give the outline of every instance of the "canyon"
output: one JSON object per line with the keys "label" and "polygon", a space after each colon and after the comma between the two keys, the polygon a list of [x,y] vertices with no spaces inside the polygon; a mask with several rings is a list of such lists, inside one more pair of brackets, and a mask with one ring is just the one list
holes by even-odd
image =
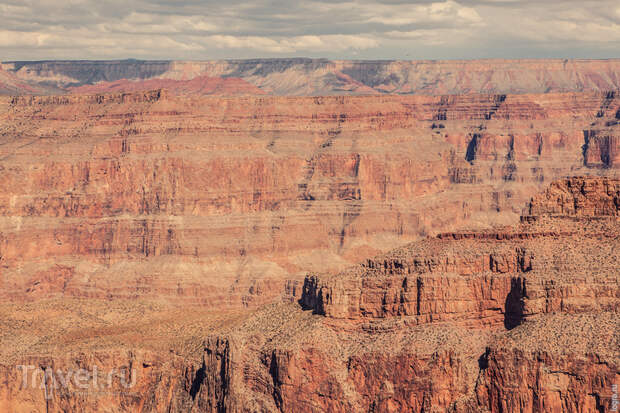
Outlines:
{"label": "canyon", "polygon": [[518,221],[521,205],[557,177],[584,174],[616,176],[619,164],[618,118],[620,100],[614,92],[524,95],[317,97],[180,97],[158,90],[125,94],[11,97],[0,100],[0,160],[0,259],[3,299],[21,301],[57,296],[85,298],[150,298],[171,303],[233,308],[263,305],[278,297],[291,301],[299,298],[307,271],[335,271],[429,234],[470,226],[476,228]]}
{"label": "canyon", "polygon": [[[619,334],[620,282],[618,270],[620,230],[620,178],[578,177],[556,181],[545,191],[531,199],[518,224],[475,231],[456,231],[427,237],[337,273],[308,274],[299,302],[272,303],[252,312],[175,311],[160,304],[142,302],[53,300],[10,306],[11,314],[3,331],[0,402],[9,411],[180,412],[184,411],[233,412],[279,411],[310,412],[370,411],[529,412],[613,412],[614,386],[620,374]],[[60,386],[67,372],[82,371],[88,385],[80,387],[76,379]],[[38,342],[32,331],[47,338]]]}
{"label": "canyon", "polygon": [[[475,77],[493,65],[509,70],[506,62],[454,62],[382,63],[369,72],[355,72],[361,63],[301,61],[281,66],[272,61],[262,83],[253,78],[259,63],[122,62],[118,64],[6,63],[2,68],[19,87],[43,88],[0,98],[0,410],[14,412],[260,412],[420,411],[455,412],[610,412],[619,373],[619,326],[620,102],[616,60],[541,64],[540,69],[562,74],[520,89],[518,78],[502,84],[499,68],[486,84]],[[395,79],[389,86],[375,76],[390,70],[436,70],[438,66],[472,72],[470,79],[421,90]],[[315,74],[335,65],[346,77],[346,92],[308,81],[320,89],[302,89],[277,77],[312,63]],[[516,69],[534,76],[535,62],[525,61]],[[277,94],[310,94],[327,90],[326,96],[271,96]],[[76,375],[79,370],[88,386],[76,386]]]}

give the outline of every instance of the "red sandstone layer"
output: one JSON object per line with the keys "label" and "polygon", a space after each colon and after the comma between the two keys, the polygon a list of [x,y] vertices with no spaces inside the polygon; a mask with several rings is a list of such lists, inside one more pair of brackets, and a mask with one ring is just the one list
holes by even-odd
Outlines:
{"label": "red sandstone layer", "polygon": [[444,232],[460,226],[478,227],[517,221],[522,203],[550,179],[577,172],[614,176],[618,165],[610,155],[603,164],[591,164],[591,146],[583,131],[600,130],[617,137],[616,118],[619,102],[615,94],[571,94],[429,97],[337,97],[303,98],[252,97],[224,98],[175,97],[160,91],[103,95],[10,98],[0,101],[1,134],[0,159],[0,260],[4,298],[19,301],[59,296],[111,298],[151,297],[175,303],[233,307],[263,304],[281,296],[300,296],[304,272],[334,270],[430,233]]}
{"label": "red sandstone layer", "polygon": [[[300,303],[268,305],[250,314],[182,313],[161,305],[92,301],[82,308],[69,300],[10,306],[8,329],[0,330],[9,346],[2,349],[0,369],[5,380],[0,387],[0,405],[15,412],[79,410],[84,411],[164,412],[277,411],[291,412],[402,411],[475,412],[611,412],[620,366],[619,340],[620,280],[618,271],[620,230],[616,209],[609,209],[609,199],[616,197],[619,179],[582,177],[554,182],[547,191],[531,199],[529,211],[538,211],[515,226],[445,234],[405,246],[337,275],[308,275],[305,286],[332,283],[330,295],[317,294],[317,289],[306,288]],[[83,368],[91,372],[97,364],[98,387],[92,387],[93,377],[85,381],[91,385],[77,396],[75,384],[53,386],[70,369]],[[358,298],[349,301],[347,318],[338,315],[337,291],[360,279]],[[20,387],[22,372],[14,368],[16,364],[30,365],[44,387]],[[54,339],[58,346],[35,342],[22,326],[29,322],[32,329]],[[574,198],[585,208],[558,216],[558,205],[574,205]],[[121,372],[107,385],[105,373],[114,368]],[[37,311],[46,311],[48,323],[36,322]],[[124,374],[131,371],[135,381],[127,388]],[[43,371],[52,367],[54,372],[43,382]],[[74,322],[92,326],[85,330]]]}

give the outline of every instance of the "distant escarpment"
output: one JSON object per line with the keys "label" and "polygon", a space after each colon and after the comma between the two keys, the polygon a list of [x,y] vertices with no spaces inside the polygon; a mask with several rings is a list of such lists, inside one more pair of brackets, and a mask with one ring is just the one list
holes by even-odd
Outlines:
{"label": "distant escarpment", "polygon": [[[503,94],[545,93],[619,90],[620,86],[620,60],[562,60],[558,59],[442,61],[356,61],[293,58],[285,59],[222,60],[216,61],[141,61],[132,59],[120,61],[70,61],[8,62],[1,64],[5,71],[31,87],[3,90],[0,75],[0,93],[44,94],[54,90],[67,90],[87,85],[95,85],[95,91],[111,91],[110,87],[118,87],[118,82],[132,81],[133,85],[123,85],[128,90],[145,89],[154,85],[143,80],[159,80],[163,86],[170,79],[188,81],[200,77],[227,79],[234,79],[227,91],[235,90],[235,82],[241,80],[255,86],[254,90],[241,83],[236,90],[245,94],[258,92],[279,95],[415,94],[430,95],[448,94],[453,95],[479,93]],[[194,84],[191,89],[203,94],[220,93],[218,89],[198,87]]]}
{"label": "distant escarpment", "polygon": [[96,84],[69,88],[70,93],[75,94],[100,94],[114,92],[132,92],[157,89],[164,89],[169,93],[177,95],[218,95],[222,96],[245,95],[261,95],[266,93],[257,87],[239,78],[225,78],[202,76],[198,76],[190,80],[181,80],[156,78],[145,80],[135,80],[131,81],[126,79],[110,82],[100,82]]}

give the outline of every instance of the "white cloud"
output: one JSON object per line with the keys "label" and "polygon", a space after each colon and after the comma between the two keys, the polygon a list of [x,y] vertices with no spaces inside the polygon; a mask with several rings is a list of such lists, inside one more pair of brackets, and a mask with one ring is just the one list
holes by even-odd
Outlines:
{"label": "white cloud", "polygon": [[404,58],[403,49],[419,58],[564,56],[569,57],[617,57],[620,49],[620,8],[615,0],[410,0],[351,0],[343,2],[316,0],[305,2],[290,0],[119,0],[0,0],[0,14],[3,20],[0,30],[0,57],[5,60],[15,59],[136,57],[143,58],[183,58],[196,59],[238,57],[317,56],[340,58]]}
{"label": "white cloud", "polygon": [[468,39],[469,34],[466,30],[449,28],[449,29],[426,30],[424,29],[409,31],[391,31],[382,34],[388,43],[392,40],[412,42],[435,46],[450,44],[454,45],[459,44]]}
{"label": "white cloud", "polygon": [[251,36],[227,36],[215,35],[205,38],[207,46],[211,44],[219,48],[244,48],[270,52],[283,53],[291,53],[301,51],[323,51],[336,50],[341,51],[350,49],[353,50],[362,50],[376,47],[380,44],[377,40],[369,37],[348,35],[315,35],[299,36],[288,38],[276,39],[267,37]]}
{"label": "white cloud", "polygon": [[220,27],[202,16],[177,16],[173,15],[169,16],[165,16],[149,13],[135,13],[135,12],[116,21],[109,21],[97,26],[100,30],[110,33],[119,32],[119,33],[152,34],[180,34],[190,32],[217,32]]}
{"label": "white cloud", "polygon": [[386,4],[378,2],[367,3],[363,2],[324,3],[314,2],[309,2],[306,6],[308,10],[323,15],[342,16],[344,20],[352,16],[361,23],[377,23],[389,26],[398,26],[444,22],[455,24],[477,23],[482,20],[474,8],[464,6],[452,0],[447,0],[423,4],[408,3],[400,4]]}
{"label": "white cloud", "polygon": [[620,24],[610,21],[608,14],[601,11],[612,5],[606,0],[594,3],[599,7],[592,7],[588,4],[576,5],[572,8],[560,3],[533,3],[528,6],[517,10],[511,9],[498,9],[499,14],[495,14],[492,18],[500,22],[508,22],[511,17],[516,24],[496,25],[493,29],[498,33],[535,42],[546,48],[562,45],[569,47],[574,47],[580,44],[599,44],[603,46],[612,42],[620,42]]}
{"label": "white cloud", "polygon": [[44,46],[52,36],[46,33],[32,32],[21,32],[4,30],[0,30],[0,48],[16,48],[39,47]]}

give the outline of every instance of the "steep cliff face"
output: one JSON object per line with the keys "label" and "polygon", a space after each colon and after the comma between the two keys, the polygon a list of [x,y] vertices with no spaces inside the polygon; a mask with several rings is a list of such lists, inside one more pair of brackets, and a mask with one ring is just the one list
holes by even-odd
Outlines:
{"label": "steep cliff face", "polygon": [[[620,364],[617,329],[620,325],[620,285],[617,251],[620,227],[616,218],[603,208],[594,208],[576,218],[557,216],[553,211],[525,219],[519,226],[503,228],[501,232],[453,233],[415,243],[335,276],[308,275],[300,305],[315,311],[301,311],[290,306],[268,307],[225,335],[227,341],[244,350],[230,355],[217,371],[227,371],[229,396],[225,402],[229,411],[265,411],[342,412],[348,411],[545,412],[612,412]],[[574,178],[554,183],[555,188],[586,180],[599,189],[586,192],[591,202],[605,205],[605,185],[617,185],[619,180]],[[508,245],[522,252],[525,245],[530,253],[492,261],[475,257],[486,257],[490,248],[495,252]],[[357,292],[342,308],[337,289]],[[406,276],[418,277],[410,295]],[[497,282],[498,273],[505,273],[509,283]],[[207,346],[207,355],[216,347],[213,340]],[[471,272],[479,284],[470,288]],[[315,288],[331,281],[330,290]],[[361,280],[351,288],[351,279]],[[444,259],[447,252],[456,259]]]}
{"label": "steep cliff face", "polygon": [[481,406],[492,412],[521,411],[528,412],[610,412],[615,410],[613,399],[617,400],[618,367],[618,312],[574,316],[556,315],[527,323],[492,343],[484,355],[481,371],[476,387],[477,398]]}
{"label": "steep cliff face", "polygon": [[[591,131],[593,122],[607,122],[619,106],[617,97],[608,94],[482,95],[439,97],[328,97],[306,98],[253,97],[222,98],[176,97],[162,91],[82,96],[14,97],[1,100],[0,193],[0,258],[4,298],[19,301],[62,295],[105,298],[151,297],[181,304],[236,307],[262,305],[281,295],[300,297],[305,271],[331,271],[430,233],[445,232],[462,225],[478,227],[517,221],[521,205],[550,179],[576,172],[614,176],[617,168],[583,164],[584,127]],[[512,247],[463,262],[407,262],[407,267],[452,266],[455,273],[472,273],[493,265],[497,270],[493,278],[507,286],[522,254]],[[414,284],[425,281],[407,273],[407,296],[417,293]],[[418,304],[408,297],[407,313]],[[474,276],[467,288],[479,288]],[[597,116],[602,105],[609,109],[601,117]],[[618,125],[607,127],[616,137]]]}
{"label": "steep cliff face", "polygon": [[530,215],[536,215],[547,214],[573,216],[620,216],[620,187],[616,179],[598,179],[591,177],[578,177],[567,180],[553,182],[547,190],[535,196],[529,204],[528,211]]}
{"label": "steep cliff face", "polygon": [[[67,88],[123,80],[169,79],[188,80],[201,76],[224,78],[240,78],[268,93],[279,95],[333,95],[362,94],[367,95],[387,93],[394,94],[452,95],[476,93],[509,94],[582,91],[607,91],[620,89],[620,63],[619,59],[597,60],[562,60],[556,59],[520,60],[424,61],[333,61],[325,59],[293,59],[222,60],[218,61],[78,61],[8,62],[1,66],[21,79],[34,84],[53,85],[58,88]],[[30,94],[25,88],[21,93]]]}
{"label": "steep cliff face", "polygon": [[[611,412],[620,368],[619,338],[620,280],[618,271],[620,228],[615,210],[609,208],[610,189],[620,185],[618,178],[580,178],[562,179],[529,201],[538,215],[525,215],[518,225],[483,230],[441,233],[369,260],[340,274],[308,274],[300,301],[267,305],[253,312],[220,312],[180,309],[163,302],[143,301],[143,296],[132,300],[38,300],[31,304],[2,304],[0,310],[7,324],[0,332],[4,345],[0,352],[0,407],[18,412],[66,411],[163,412],[276,412],[421,411],[454,412]],[[566,195],[576,185],[581,188],[581,213],[556,213],[558,187]],[[61,382],[80,368],[84,370],[86,391],[77,385],[75,375],[68,384]],[[31,366],[26,384],[20,366]]]}

